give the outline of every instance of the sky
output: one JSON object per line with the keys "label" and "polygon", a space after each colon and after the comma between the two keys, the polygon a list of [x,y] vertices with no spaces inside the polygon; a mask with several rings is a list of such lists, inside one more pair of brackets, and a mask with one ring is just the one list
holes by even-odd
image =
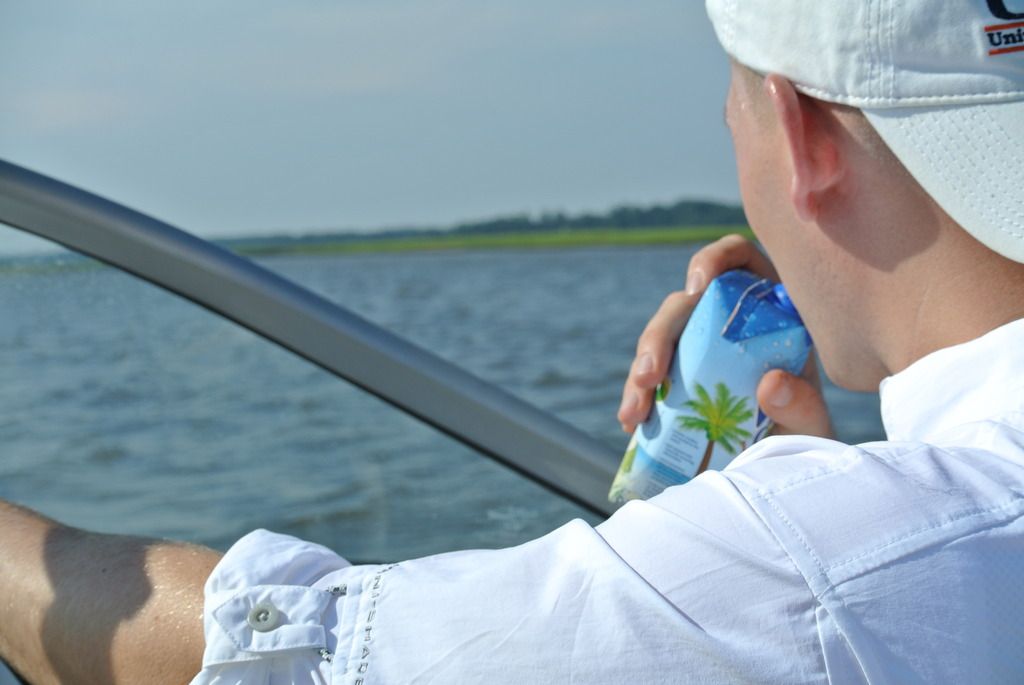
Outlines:
{"label": "sky", "polygon": [[[689,198],[739,201],[730,141],[722,117],[729,67],[698,0],[275,0],[182,0],[173,3],[150,0],[0,0],[0,157],[115,200],[206,237],[440,225],[517,213],[601,211],[623,203],[646,204]],[[14,244],[3,228],[0,248]]]}

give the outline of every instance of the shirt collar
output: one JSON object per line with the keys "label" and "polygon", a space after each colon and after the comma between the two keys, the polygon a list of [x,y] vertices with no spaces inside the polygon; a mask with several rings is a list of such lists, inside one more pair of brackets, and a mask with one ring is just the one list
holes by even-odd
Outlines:
{"label": "shirt collar", "polygon": [[1024,412],[1024,318],[1002,326],[975,340],[931,353],[900,372],[883,380],[880,386],[882,420],[890,441],[932,441],[949,429],[979,421],[990,420],[1016,412]]}

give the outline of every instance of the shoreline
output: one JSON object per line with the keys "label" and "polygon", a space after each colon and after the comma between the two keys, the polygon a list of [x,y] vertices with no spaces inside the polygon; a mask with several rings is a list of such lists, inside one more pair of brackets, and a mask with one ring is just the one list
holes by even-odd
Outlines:
{"label": "shoreline", "polygon": [[747,225],[727,226],[689,226],[660,228],[600,229],[579,229],[537,232],[477,233],[371,238],[358,238],[317,243],[252,245],[229,248],[242,255],[259,257],[285,255],[323,255],[461,250],[506,249],[549,249],[602,246],[674,245],[713,241],[734,232],[752,238],[752,233]]}

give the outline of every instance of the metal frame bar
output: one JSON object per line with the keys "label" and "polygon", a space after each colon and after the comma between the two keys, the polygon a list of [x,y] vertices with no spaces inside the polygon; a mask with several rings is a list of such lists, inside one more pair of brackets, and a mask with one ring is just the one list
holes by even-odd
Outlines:
{"label": "metal frame bar", "polygon": [[365,390],[596,514],[608,515],[615,509],[606,498],[618,456],[609,446],[429,352],[369,322],[338,305],[238,255],[153,218],[64,183],[0,160],[0,221],[103,261],[177,294],[231,320]]}

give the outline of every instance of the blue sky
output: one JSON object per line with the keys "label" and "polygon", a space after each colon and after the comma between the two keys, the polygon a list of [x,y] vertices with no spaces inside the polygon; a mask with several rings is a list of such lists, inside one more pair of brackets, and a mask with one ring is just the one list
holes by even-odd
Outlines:
{"label": "blue sky", "polygon": [[0,157],[100,193],[201,235],[214,236],[336,228],[364,229],[448,223],[517,212],[602,210],[620,203],[653,203],[688,197],[737,201],[738,193],[729,139],[721,117],[729,70],[698,0],[504,0],[394,0],[159,2],[148,0],[49,0],[0,4]]}

